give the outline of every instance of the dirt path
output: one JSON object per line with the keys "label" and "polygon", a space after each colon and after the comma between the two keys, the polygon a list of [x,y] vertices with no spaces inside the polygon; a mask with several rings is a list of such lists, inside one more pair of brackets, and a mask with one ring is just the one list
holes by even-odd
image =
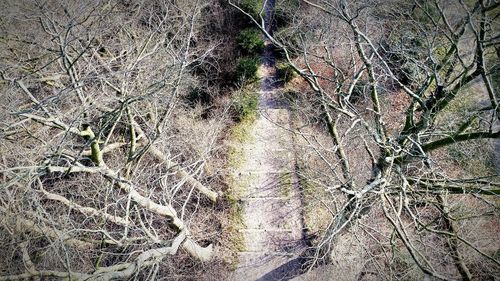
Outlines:
{"label": "dirt path", "polygon": [[296,275],[300,266],[300,260],[298,256],[304,248],[302,236],[301,198],[296,178],[292,136],[289,130],[290,116],[288,108],[277,95],[278,86],[275,82],[275,68],[271,45],[267,42],[267,47],[263,58],[264,62],[259,71],[261,75],[261,86],[259,106],[259,116],[254,125],[249,142],[245,144],[243,149],[244,163],[237,172],[237,178],[240,182],[244,182],[247,188],[241,201],[245,228],[238,230],[243,233],[245,243],[245,251],[239,253],[239,265],[233,275],[233,280],[287,280]]}
{"label": "dirt path", "polygon": [[[237,179],[247,187],[241,200],[245,227],[239,230],[244,235],[245,251],[239,252],[239,264],[232,277],[233,280],[289,280],[298,274],[301,264],[299,256],[304,249],[301,197],[295,170],[295,157],[293,147],[293,139],[289,129],[290,123],[290,113],[288,107],[278,95],[280,85],[276,81],[276,74],[275,59],[271,43],[267,41],[259,71],[261,84],[259,94],[259,115],[251,132],[250,141],[243,145],[243,164],[236,173]],[[274,6],[274,0],[268,0],[266,8],[266,25],[268,32],[272,33],[271,22],[271,17]]]}

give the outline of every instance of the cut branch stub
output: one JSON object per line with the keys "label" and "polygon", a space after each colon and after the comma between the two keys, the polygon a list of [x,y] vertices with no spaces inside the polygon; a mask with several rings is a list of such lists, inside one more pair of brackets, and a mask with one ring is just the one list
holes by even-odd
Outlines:
{"label": "cut branch stub", "polygon": [[102,166],[104,165],[103,156],[102,152],[100,148],[97,140],[94,133],[90,127],[91,126],[87,124],[83,126],[84,131],[81,131],[80,135],[84,137],[87,141],[90,141],[91,151],[91,158],[94,163],[98,166]]}

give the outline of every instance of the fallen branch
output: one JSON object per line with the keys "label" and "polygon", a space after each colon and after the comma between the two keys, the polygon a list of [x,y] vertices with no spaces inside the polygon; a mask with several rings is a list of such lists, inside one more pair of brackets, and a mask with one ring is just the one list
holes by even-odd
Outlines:
{"label": "fallen branch", "polygon": [[[211,190],[202,184],[191,175],[181,168],[175,163],[169,160],[167,156],[153,145],[149,146],[149,150],[154,157],[161,161],[166,165],[168,169],[171,169],[175,171],[175,176],[179,179],[185,179],[187,183],[192,186],[201,193],[208,197],[211,201],[216,202],[218,197],[218,193]],[[144,133],[138,124],[134,121],[134,127],[142,141],[142,144],[144,144],[146,138]]]}
{"label": "fallen branch", "polygon": [[[166,257],[170,255],[175,255],[181,245],[189,252],[186,248],[188,248],[194,251],[199,251],[198,246],[191,240],[187,236],[186,231],[181,231],[176,238],[174,238],[170,246],[148,250],[140,254],[134,261],[107,267],[101,267],[91,274],[89,274],[74,272],[47,271],[47,270],[38,271],[31,267],[28,272],[16,275],[0,276],[0,281],[15,280],[25,280],[39,277],[44,278],[52,277],[53,278],[84,280],[124,280],[129,278],[139,271],[141,269],[145,267],[151,266],[161,261]],[[204,253],[200,253],[200,258],[203,262]],[[190,248],[194,245],[194,248]]]}
{"label": "fallen branch", "polygon": [[179,168],[177,164],[171,161],[159,150],[152,145],[149,150],[150,150],[151,154],[157,158],[164,163],[170,169],[175,170],[175,176],[180,179],[185,179],[188,184],[192,186],[201,193],[208,197],[211,201],[216,202],[218,197],[218,193],[209,189],[189,174],[183,169]]}
{"label": "fallen branch", "polygon": [[140,269],[154,264],[159,262],[168,255],[175,255],[177,252],[179,247],[186,239],[186,231],[181,231],[177,237],[173,241],[171,246],[147,250],[139,255],[133,262],[120,264],[118,265],[106,267],[102,267],[95,271],[92,275],[84,280],[113,280],[118,279],[123,280],[129,278]]}
{"label": "fallen branch", "polygon": [[88,249],[95,248],[99,243],[93,243],[72,238],[66,233],[56,229],[48,227],[43,226],[32,221],[21,217],[18,215],[8,213],[7,210],[0,206],[0,213],[3,213],[3,217],[2,224],[6,226],[12,226],[16,233],[24,233],[31,232],[41,236],[47,236],[55,240],[60,240],[66,245],[81,249]]}
{"label": "fallen branch", "polygon": [[114,223],[119,225],[126,226],[129,224],[124,218],[106,213],[101,211],[94,208],[82,206],[70,200],[63,196],[57,194],[51,193],[42,188],[41,191],[45,197],[47,199],[60,202],[68,207],[81,213],[85,215],[100,217],[102,217],[106,220]]}
{"label": "fallen branch", "polygon": [[[142,195],[136,190],[132,183],[121,178],[117,173],[106,167],[84,167],[76,166],[68,167],[50,166],[46,169],[51,172],[72,173],[81,172],[96,173],[100,173],[113,180],[114,184],[124,191],[128,193],[131,199],[136,203],[147,210],[170,219],[172,224],[180,231],[187,231],[186,226],[182,220],[177,215],[177,213],[173,207],[169,205],[161,205]],[[213,252],[213,244],[206,247],[202,247],[188,237],[183,244],[183,248],[190,254],[201,261],[207,261],[211,259]]]}

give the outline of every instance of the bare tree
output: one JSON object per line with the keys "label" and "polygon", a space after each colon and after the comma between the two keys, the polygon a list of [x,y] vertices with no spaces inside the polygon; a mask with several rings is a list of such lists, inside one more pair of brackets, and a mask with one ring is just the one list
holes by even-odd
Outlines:
{"label": "bare tree", "polygon": [[[493,75],[498,72],[498,31],[494,22],[500,5],[495,1],[355,1],[315,1],[303,0],[287,27],[272,33],[266,28],[262,15],[259,19],[230,0],[231,5],[250,18],[284,55],[286,60],[308,85],[313,98],[308,95],[299,96],[300,109],[296,114],[302,121],[296,132],[304,146],[305,154],[319,160],[309,167],[304,158],[303,185],[312,184],[322,191],[320,200],[330,219],[321,231],[310,260],[310,268],[336,255],[340,238],[347,231],[361,243],[360,254],[369,260],[360,269],[358,278],[372,274],[384,278],[418,278],[407,274],[411,268],[419,268],[418,274],[446,280],[459,278],[467,280],[498,274],[499,266],[495,226],[498,222],[498,196],[500,184],[496,170],[488,170],[474,175],[460,171],[460,167],[446,164],[446,156],[450,149],[466,145],[477,151],[478,147],[489,145],[488,140],[500,138],[498,95]],[[470,101],[466,112],[457,113],[449,108],[466,99]],[[329,144],[320,138],[324,135],[310,128],[319,128],[329,136]],[[396,262],[402,254],[409,256],[403,263]],[[306,103],[311,104],[312,110],[306,110]],[[490,223],[491,228],[477,226]],[[320,119],[322,123],[309,122]]]}
{"label": "bare tree", "polygon": [[[192,86],[202,82],[193,73],[193,66],[203,64],[211,55],[218,42],[202,33],[207,20],[203,14],[210,2],[198,1],[6,1],[2,3],[0,28],[2,93],[1,128],[0,248],[4,259],[0,264],[1,280],[60,278],[102,280],[136,278],[152,278],[169,272],[169,266],[159,266],[167,256],[174,256],[181,248],[197,261],[206,262],[213,257],[214,230],[209,228],[212,203],[218,201],[219,193],[205,179],[205,167],[216,151],[216,142],[222,131],[226,116],[190,124],[191,135],[186,139],[187,114],[181,99]],[[177,255],[179,264],[190,258]]]}

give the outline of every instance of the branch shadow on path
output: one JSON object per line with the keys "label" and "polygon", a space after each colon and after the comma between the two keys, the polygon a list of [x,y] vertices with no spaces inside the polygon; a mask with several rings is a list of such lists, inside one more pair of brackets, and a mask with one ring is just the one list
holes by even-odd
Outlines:
{"label": "branch shadow on path", "polygon": [[267,273],[263,276],[256,281],[285,281],[290,280],[303,274],[302,268],[306,260],[302,255],[298,255],[300,256],[291,260],[277,268]]}

